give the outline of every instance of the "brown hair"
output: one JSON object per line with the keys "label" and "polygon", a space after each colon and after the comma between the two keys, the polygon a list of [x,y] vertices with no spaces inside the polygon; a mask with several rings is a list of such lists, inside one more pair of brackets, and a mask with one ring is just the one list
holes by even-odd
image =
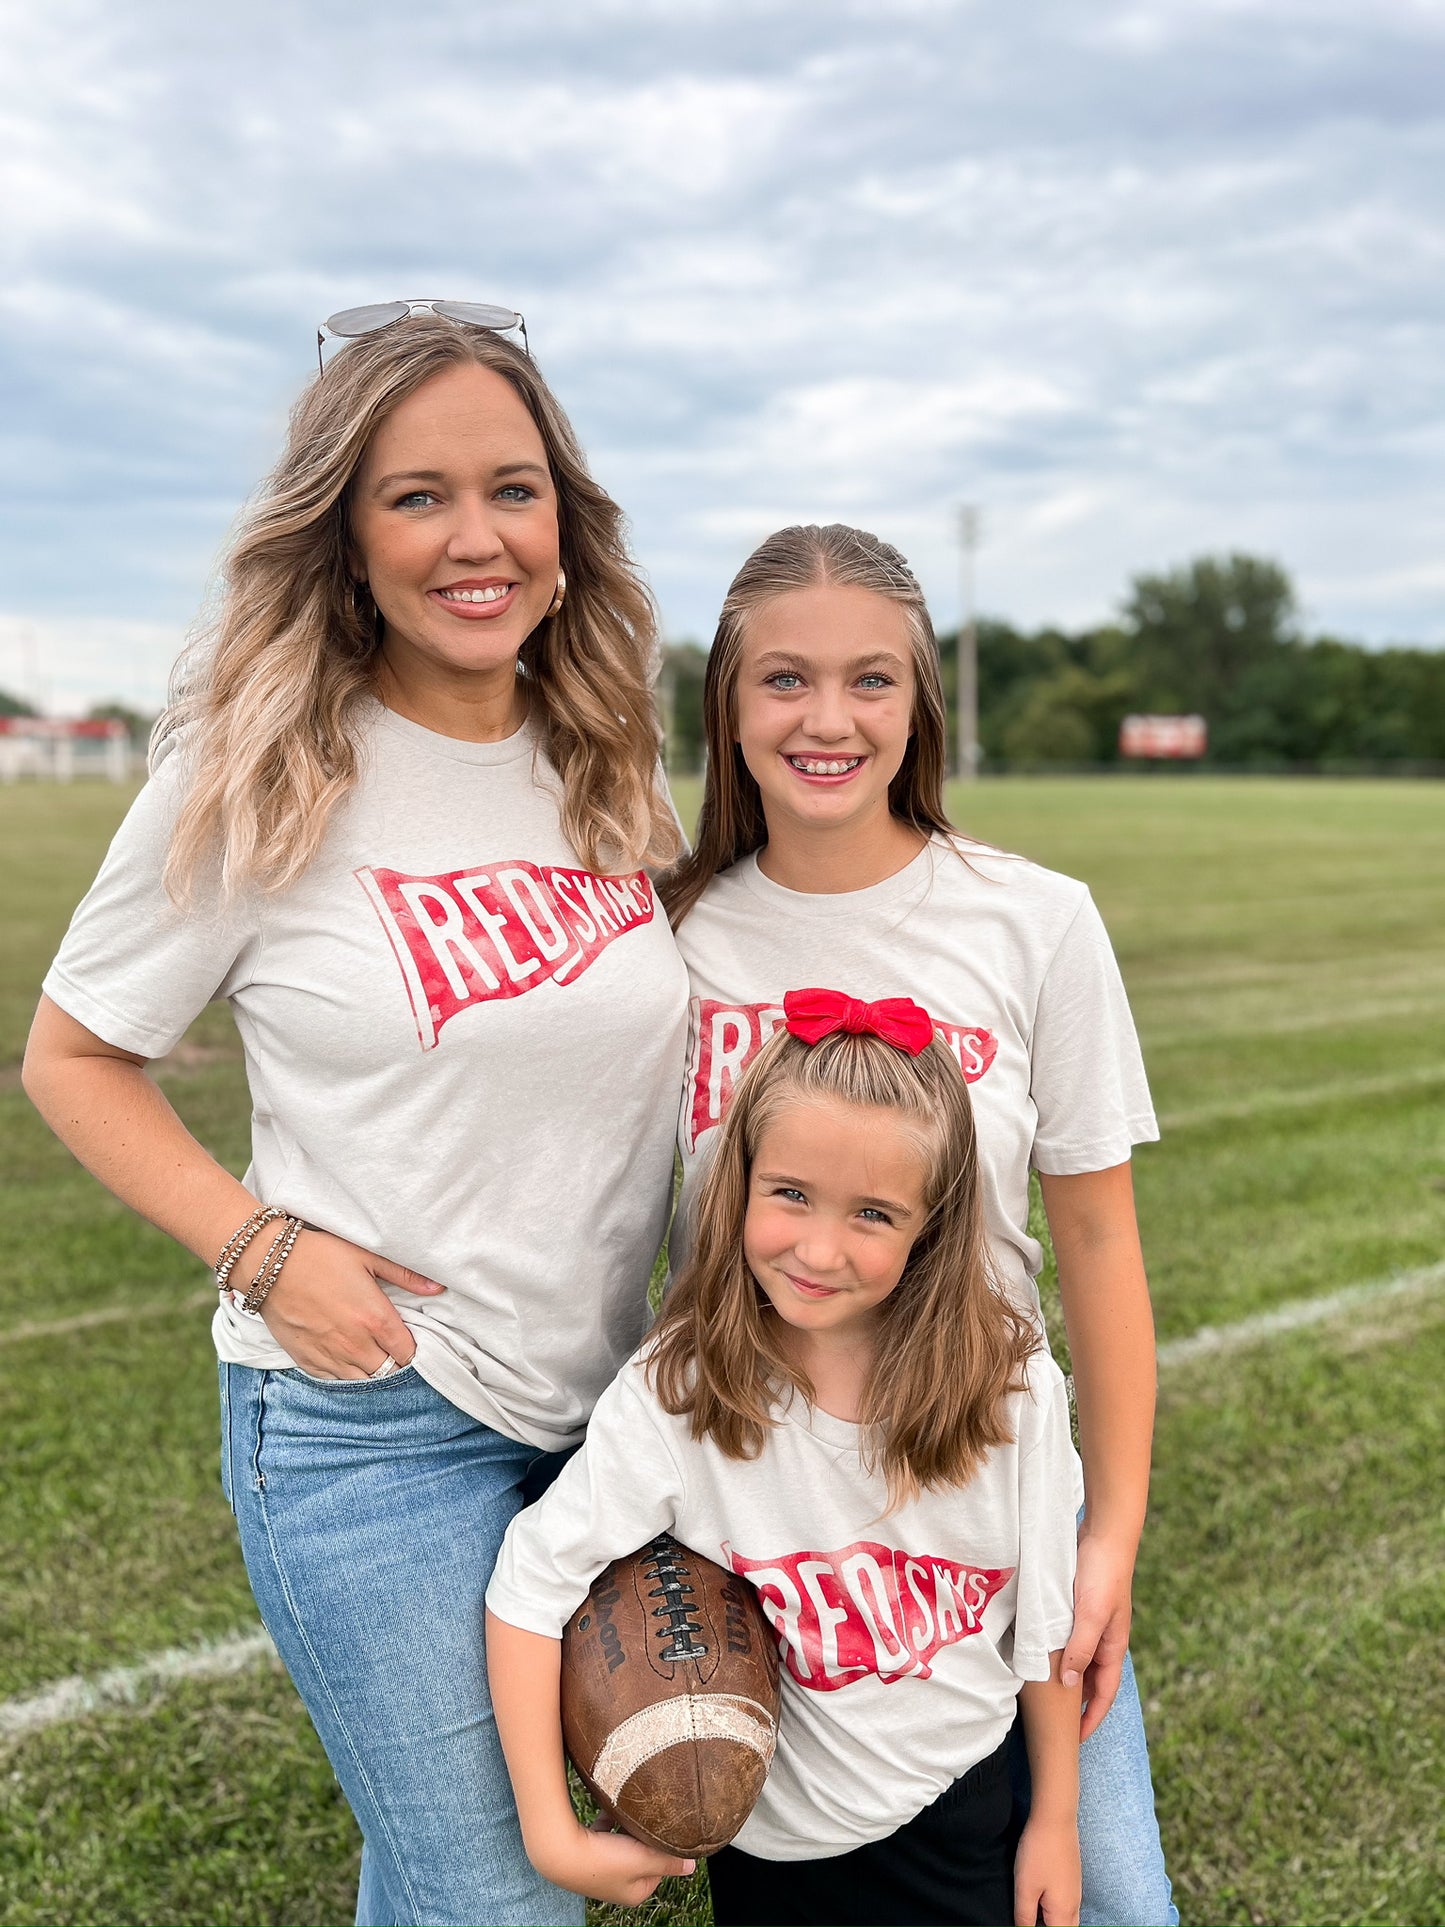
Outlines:
{"label": "brown hair", "polygon": [[1042,1341],[1036,1325],[994,1283],[987,1262],[971,1104],[957,1065],[936,1038],[915,1059],[872,1036],[836,1032],[812,1048],[779,1029],[740,1080],[719,1129],[715,1151],[697,1196],[691,1257],[663,1305],[647,1367],[664,1410],[690,1414],[693,1438],[709,1437],[728,1457],[754,1459],[762,1448],[779,1389],[790,1385],[810,1400],[812,1387],[779,1345],[777,1320],[746,1265],[741,1242],[752,1164],[763,1133],[782,1106],[828,1100],[894,1113],[901,1127],[917,1135],[927,1158],[926,1214],[898,1285],[879,1307],[876,1349],[864,1405],[865,1461],[887,1480],[890,1509],[926,1488],[963,1484],[990,1447],[1010,1441],[1003,1400],[1021,1386],[1024,1363]]}
{"label": "brown hair", "polygon": [[820,584],[864,587],[901,605],[906,615],[914,666],[913,733],[888,793],[891,813],[924,836],[956,834],[944,811],[943,790],[947,758],[946,710],[936,640],[922,590],[900,552],[869,532],[841,524],[788,526],[767,538],[744,563],[728,589],[706,665],[703,700],[707,758],[705,790],[693,846],[661,882],[660,894],[674,928],[683,921],[715,874],[766,845],[767,831],[760,792],[736,740],[736,689],[748,619],[764,603],[780,595]]}
{"label": "brown hair", "polygon": [[156,741],[184,726],[190,771],[167,865],[167,885],[182,898],[205,863],[218,861],[222,888],[288,886],[315,857],[331,814],[358,779],[357,709],[372,684],[381,627],[369,595],[358,592],[350,571],[349,489],[377,426],[402,401],[441,370],[471,362],[499,374],[514,387],[539,429],[558,496],[560,554],[568,588],[560,612],[543,620],[522,645],[520,660],[541,742],[561,781],[562,828],[588,868],[617,871],[671,860],[681,841],[659,777],[660,737],[650,689],[657,651],[656,618],[649,592],[626,551],[620,509],[590,476],[570,424],[529,356],[494,332],[422,313],[345,345],[299,398],[281,460],[233,539],[215,620],[182,665]]}

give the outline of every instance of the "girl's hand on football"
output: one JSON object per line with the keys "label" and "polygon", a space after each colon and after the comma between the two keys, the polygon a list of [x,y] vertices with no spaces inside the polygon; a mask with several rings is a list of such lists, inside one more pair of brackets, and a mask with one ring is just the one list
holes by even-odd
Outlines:
{"label": "girl's hand on football", "polygon": [[[399,1367],[411,1362],[416,1342],[379,1280],[420,1295],[436,1296],[443,1286],[326,1232],[308,1229],[300,1235],[260,1313],[273,1337],[303,1371],[318,1378],[355,1379],[371,1376],[389,1355]],[[259,1268],[267,1241],[263,1236],[246,1254],[251,1275]]]}
{"label": "girl's hand on football", "polygon": [[534,1861],[541,1873],[568,1890],[625,1907],[635,1907],[650,1897],[663,1877],[686,1877],[695,1870],[696,1860],[670,1855],[645,1844],[624,1833],[611,1830],[616,1824],[610,1815],[601,1813],[588,1830],[574,1825],[569,1842],[559,1842],[555,1852],[546,1854],[547,1865]]}

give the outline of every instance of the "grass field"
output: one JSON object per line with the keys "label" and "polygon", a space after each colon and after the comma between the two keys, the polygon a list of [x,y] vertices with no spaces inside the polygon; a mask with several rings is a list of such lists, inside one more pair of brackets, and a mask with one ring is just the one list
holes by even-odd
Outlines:
{"label": "grass field", "polygon": [[[1135,1656],[1147,1705],[1165,1843],[1185,1922],[1445,1922],[1445,1869],[1440,1850],[1442,1651],[1440,1385],[1445,1372],[1445,797],[1425,783],[1125,780],[988,782],[954,801],[971,830],[1090,881],[1113,932],[1142,1032],[1165,1139],[1137,1156],[1137,1189],[1162,1338],[1170,1341],[1414,1270],[1414,1289],[1164,1369],[1151,1525],[1140,1562]],[[255,1619],[215,1472],[214,1376],[199,1267],[100,1193],[29,1113],[14,1072],[40,976],[124,803],[107,785],[0,791],[0,1146],[0,1438],[0,1700],[254,1627]],[[261,1664],[231,1677],[140,1687],[135,1705],[55,1722],[0,1745],[0,1922],[343,1922],[351,1917],[358,1841],[285,1676]],[[242,1168],[249,1105],[224,1012],[210,1011],[161,1075],[189,1124],[224,1162]],[[658,1896],[637,1920],[705,1921],[701,1889]]]}

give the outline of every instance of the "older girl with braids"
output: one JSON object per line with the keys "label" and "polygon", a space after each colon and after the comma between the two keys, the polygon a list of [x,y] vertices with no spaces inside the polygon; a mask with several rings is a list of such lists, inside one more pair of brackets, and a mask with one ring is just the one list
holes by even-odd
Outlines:
{"label": "older girl with braids", "polygon": [[[26,1088],[60,1137],[114,1193],[218,1269],[223,1476],[261,1612],[309,1708],[364,1834],[359,1922],[581,1922],[582,1903],[536,1875],[525,1858],[491,1716],[481,1641],[483,1596],[507,1522],[583,1432],[592,1405],[644,1329],[648,1273],[665,1224],[685,1020],[685,976],[645,872],[677,853],[649,690],[654,612],[622,545],[618,510],[590,476],[568,423],[528,355],[491,329],[415,304],[396,304],[397,317],[343,347],[298,403],[282,462],[236,538],[214,632],[162,726],[152,772],[48,974],[27,1060]],[[253,1162],[241,1182],[212,1160],[143,1072],[214,997],[232,1004],[253,1096]]]}
{"label": "older girl with braids", "polygon": [[995,1275],[1021,1306],[1036,1312],[1041,1248],[1028,1229],[1030,1171],[1037,1172],[1054,1244],[1073,1361],[1086,1492],[1064,1679],[1084,1685],[1080,1810],[1084,1922],[1150,1923],[1176,1920],[1160,1849],[1139,1700],[1127,1654],[1132,1573],[1146,1505],[1154,1395],[1153,1324],[1131,1197],[1130,1146],[1158,1136],[1133,1026],[1107,935],[1084,885],[961,837],[944,814],[945,712],[936,646],[922,593],[900,554],[865,531],[838,526],[787,528],[762,543],[731,584],[708,663],[704,697],[709,769],[695,847],[662,888],[692,983],[690,1060],[680,1124],[685,1187],[673,1238],[675,1267],[686,1245],[690,1208],[735,1080],[781,1020],[784,991],[802,984],[842,982],[864,999],[907,995],[926,1008],[970,1088],[976,1124],[985,1223]]}

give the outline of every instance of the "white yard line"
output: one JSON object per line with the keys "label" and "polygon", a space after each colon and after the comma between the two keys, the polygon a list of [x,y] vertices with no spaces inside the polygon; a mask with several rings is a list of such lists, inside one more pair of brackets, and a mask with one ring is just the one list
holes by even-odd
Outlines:
{"label": "white yard line", "polygon": [[215,1302],[214,1292],[204,1291],[183,1297],[103,1307],[50,1321],[24,1321],[7,1329],[0,1329],[0,1346],[41,1338],[57,1337],[114,1323],[139,1321],[193,1311]]}
{"label": "white yard line", "polygon": [[1169,1368],[1200,1359],[1239,1350],[1388,1300],[1424,1294],[1445,1284],[1445,1261],[1375,1282],[1347,1287],[1313,1298],[1295,1301],[1225,1326],[1201,1328],[1188,1335],[1161,1343],[1157,1349],[1160,1368]]}
{"label": "white yard line", "polygon": [[198,1648],[165,1650],[128,1667],[117,1667],[90,1677],[76,1676],[56,1682],[34,1694],[0,1702],[0,1739],[16,1738],[63,1721],[142,1702],[177,1680],[210,1679],[239,1673],[277,1657],[269,1635],[259,1628]]}
{"label": "white yard line", "polygon": [[[270,1637],[259,1627],[201,1647],[169,1649],[128,1667],[117,1667],[93,1676],[73,1676],[28,1695],[0,1702],[0,1740],[15,1739],[63,1721],[142,1703],[177,1680],[227,1677],[277,1659]],[[1421,1295],[1445,1285],[1444,1261],[1386,1279],[1349,1287],[1252,1316],[1226,1326],[1205,1328],[1158,1346],[1159,1364],[1164,1369],[1249,1347],[1388,1300]],[[61,1321],[54,1327],[16,1328],[1,1338],[38,1334],[41,1330],[68,1330],[117,1317],[135,1316],[143,1308],[132,1308]],[[144,1307],[152,1313],[177,1306]]]}

